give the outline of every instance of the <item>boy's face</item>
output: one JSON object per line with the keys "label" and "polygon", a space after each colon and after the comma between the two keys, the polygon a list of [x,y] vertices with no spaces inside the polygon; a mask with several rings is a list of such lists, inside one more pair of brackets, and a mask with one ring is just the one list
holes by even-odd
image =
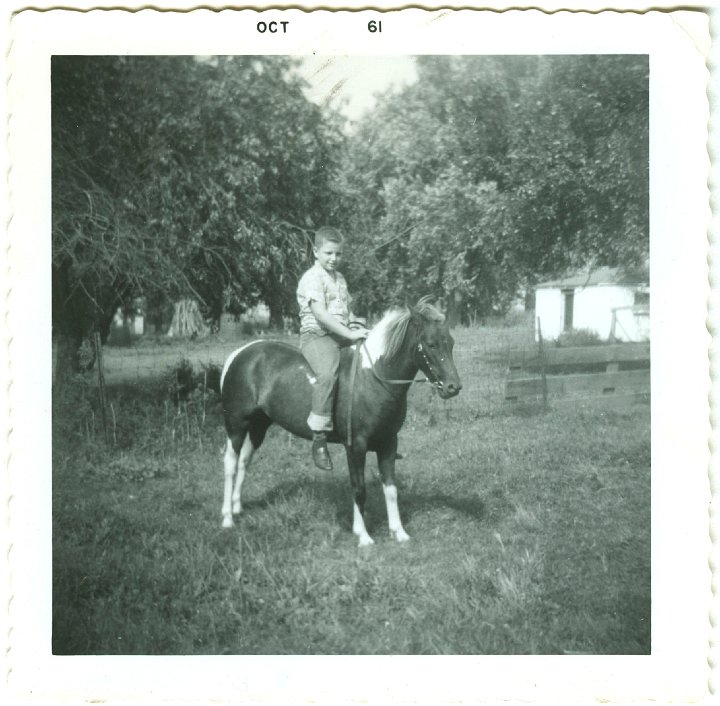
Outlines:
{"label": "boy's face", "polygon": [[313,248],[314,254],[321,266],[328,272],[334,272],[342,257],[343,251],[343,244],[325,240],[320,248]]}

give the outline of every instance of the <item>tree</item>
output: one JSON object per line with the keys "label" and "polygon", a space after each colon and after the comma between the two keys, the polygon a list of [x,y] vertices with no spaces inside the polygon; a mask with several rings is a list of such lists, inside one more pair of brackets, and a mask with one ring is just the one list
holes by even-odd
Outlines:
{"label": "tree", "polygon": [[446,299],[450,315],[468,318],[504,311],[520,289],[579,265],[643,264],[648,252],[648,59],[634,56],[468,57],[418,57],[418,82],[396,94],[386,94],[349,140],[341,172],[342,203],[351,242],[371,241],[371,255],[347,274],[362,287],[360,295],[373,308],[380,298],[411,299],[422,291]]}
{"label": "tree", "polygon": [[[155,263],[163,260],[162,244],[152,238],[133,215],[124,187],[129,178],[129,165],[122,155],[132,153],[134,133],[126,129],[117,108],[122,95],[124,64],[101,57],[91,64],[69,57],[54,57],[52,65],[53,162],[52,221],[52,261],[53,327],[58,340],[57,381],[61,384],[69,371],[79,367],[77,353],[83,339],[97,329],[106,338],[115,309],[130,300],[144,283],[157,283]],[[170,267],[162,270],[165,281],[175,281],[179,274]]]}
{"label": "tree", "polygon": [[506,169],[506,179],[512,198],[513,226],[509,233],[519,267],[528,278],[558,274],[567,268],[592,264],[642,266],[648,255],[649,154],[648,149],[648,60],[641,56],[585,56],[581,57],[541,57],[533,77],[523,82],[524,100],[516,106]]}
{"label": "tree", "polygon": [[264,299],[270,306],[275,323],[290,307],[290,296],[277,294],[303,263],[307,239],[305,228],[325,220],[329,205],[327,197],[339,136],[337,125],[305,99],[291,60],[284,57],[225,57],[202,61],[192,57],[54,57],[52,78],[53,140],[53,322],[59,345],[58,372],[71,364],[81,338],[96,329],[106,333],[115,307],[141,294],[154,305],[188,296],[198,301],[207,317],[217,323],[224,308],[238,312]]}
{"label": "tree", "polygon": [[383,97],[377,110],[363,122],[348,147],[342,184],[347,201],[355,201],[355,208],[346,208],[350,232],[366,217],[374,223],[364,229],[374,244],[375,263],[385,276],[372,279],[372,293],[365,288],[360,296],[368,300],[372,309],[378,306],[378,299],[413,300],[426,293],[445,300],[452,319],[479,310],[483,315],[499,305],[517,285],[502,249],[505,195],[501,188],[509,100],[507,92],[509,66],[492,57],[423,57],[418,60],[418,82],[399,93]]}

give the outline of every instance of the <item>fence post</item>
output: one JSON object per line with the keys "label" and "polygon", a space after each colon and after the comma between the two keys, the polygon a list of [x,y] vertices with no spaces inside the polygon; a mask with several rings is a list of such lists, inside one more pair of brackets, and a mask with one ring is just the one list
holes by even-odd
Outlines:
{"label": "fence post", "polygon": [[101,340],[99,332],[94,332],[94,341],[96,356],[96,362],[98,369],[99,396],[105,443],[109,443],[105,396],[105,386],[102,347]]}
{"label": "fence post", "polygon": [[543,409],[547,411],[548,397],[545,360],[544,349],[540,317],[537,317],[537,324],[540,368],[542,384],[543,404]]}

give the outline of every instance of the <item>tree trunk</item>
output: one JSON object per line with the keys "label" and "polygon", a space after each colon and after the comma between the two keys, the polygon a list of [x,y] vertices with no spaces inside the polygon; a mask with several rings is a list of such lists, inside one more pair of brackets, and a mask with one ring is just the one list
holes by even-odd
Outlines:
{"label": "tree trunk", "polygon": [[284,326],[282,303],[280,297],[276,298],[272,298],[267,304],[269,311],[269,328],[272,330],[283,330]]}
{"label": "tree trunk", "polygon": [[79,369],[79,360],[78,355],[82,341],[82,339],[68,334],[59,333],[57,337],[57,350],[55,366],[55,374],[53,384],[53,391],[56,392],[61,391]]}
{"label": "tree trunk", "polygon": [[454,328],[460,324],[463,304],[463,293],[457,288],[451,291],[447,298],[447,305],[446,318],[449,328]]}
{"label": "tree trunk", "polygon": [[220,332],[221,324],[221,320],[223,312],[223,296],[219,296],[213,298],[209,303],[209,311],[208,313],[211,332],[217,333]]}

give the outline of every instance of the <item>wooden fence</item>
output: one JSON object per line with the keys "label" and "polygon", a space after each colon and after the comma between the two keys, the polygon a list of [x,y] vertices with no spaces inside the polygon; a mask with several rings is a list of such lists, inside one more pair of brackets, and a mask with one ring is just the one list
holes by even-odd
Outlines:
{"label": "wooden fence", "polygon": [[559,348],[540,344],[534,347],[509,351],[508,368],[505,386],[505,398],[507,402],[549,401],[594,400],[601,399],[618,404],[626,404],[649,399],[650,391],[650,343],[627,343],[573,348]]}

